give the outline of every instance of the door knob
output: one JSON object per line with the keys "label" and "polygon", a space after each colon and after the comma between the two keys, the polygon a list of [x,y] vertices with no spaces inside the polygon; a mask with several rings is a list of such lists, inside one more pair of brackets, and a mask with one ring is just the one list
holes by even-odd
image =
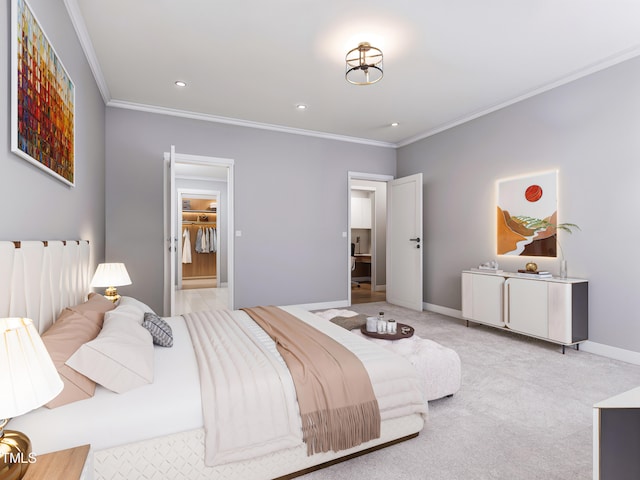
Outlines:
{"label": "door knob", "polygon": [[416,237],[418,238],[411,238],[410,241],[414,241],[418,242],[422,241],[420,239],[420,237]]}

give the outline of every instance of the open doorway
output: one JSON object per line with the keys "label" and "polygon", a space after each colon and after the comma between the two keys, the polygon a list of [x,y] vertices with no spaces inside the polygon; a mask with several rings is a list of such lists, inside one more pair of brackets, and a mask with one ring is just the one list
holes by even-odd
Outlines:
{"label": "open doorway", "polygon": [[[203,190],[188,188],[178,188],[178,204],[180,233],[178,237],[178,250],[176,270],[177,280],[175,295],[175,307],[178,314],[191,312],[204,309],[229,309],[227,247],[225,240],[227,223],[223,206],[226,199],[227,190]],[[227,187],[216,180],[205,182],[219,187]],[[176,185],[183,183],[178,175]]]}
{"label": "open doorway", "polygon": [[[372,263],[372,274],[375,279],[375,289],[384,289],[386,293],[385,302],[419,311],[423,310],[423,244],[424,240],[423,229],[423,178],[421,173],[395,179],[391,176],[353,172],[348,172],[348,198],[351,198],[352,185],[360,180],[371,181],[375,186],[386,184],[386,194],[383,202],[382,195],[376,194],[376,204],[372,213],[372,218],[376,229],[384,228],[384,234],[373,236],[375,244],[372,251],[376,256]],[[349,233],[345,236],[349,239],[346,245],[347,259],[351,259],[351,244],[354,240],[351,230],[352,211],[349,204]],[[351,268],[348,268],[348,304],[352,304]],[[378,210],[378,205],[385,204],[383,221],[378,218],[383,212]],[[384,267],[384,277],[378,270]],[[384,238],[384,248],[380,243]]]}
{"label": "open doorway", "polygon": [[220,191],[209,191],[178,188],[178,199],[179,217],[181,221],[181,233],[178,238],[177,275],[177,289],[217,288],[223,284],[221,277],[221,261],[217,261],[224,256],[219,236],[224,238],[224,231],[222,227],[224,218],[223,212],[219,210]]}
{"label": "open doorway", "polygon": [[387,221],[386,217],[387,189],[387,181],[393,177],[372,174],[356,173],[349,173],[349,251],[350,255],[349,270],[349,304],[385,301],[386,297],[386,239]]}
{"label": "open doorway", "polygon": [[233,309],[233,222],[233,160],[182,154],[176,154],[173,147],[171,154],[165,154],[168,168],[165,195],[165,228],[170,246],[165,255],[165,311],[168,316],[208,309]]}

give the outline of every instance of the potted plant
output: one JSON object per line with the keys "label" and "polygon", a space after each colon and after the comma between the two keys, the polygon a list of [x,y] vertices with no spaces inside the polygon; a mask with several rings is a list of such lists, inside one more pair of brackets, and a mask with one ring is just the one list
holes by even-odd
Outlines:
{"label": "potted plant", "polygon": [[[515,219],[527,228],[536,232],[546,230],[550,228],[562,230],[572,235],[574,229],[581,230],[577,224],[567,223],[554,224],[548,221],[548,220],[525,216],[514,216],[513,218]],[[558,239],[555,238],[561,253],[560,276],[562,278],[567,278],[567,263],[564,257],[564,253],[561,245]]]}

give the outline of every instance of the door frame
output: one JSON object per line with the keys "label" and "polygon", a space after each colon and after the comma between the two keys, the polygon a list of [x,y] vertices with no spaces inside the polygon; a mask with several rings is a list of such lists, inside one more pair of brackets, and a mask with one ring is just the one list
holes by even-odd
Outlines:
{"label": "door frame", "polygon": [[[229,297],[229,309],[235,309],[235,297],[234,288],[235,284],[234,251],[234,180],[235,176],[234,169],[235,163],[234,159],[175,153],[175,163],[183,163],[208,166],[227,167],[227,203],[226,207],[227,229],[227,278]],[[171,198],[170,192],[165,192],[165,207],[164,215],[165,221],[170,220],[171,214],[170,198]],[[174,311],[175,305],[171,301],[173,296],[169,294],[169,299],[165,299],[165,313],[168,315],[174,315]],[[177,238],[175,238],[175,232],[171,232],[171,236],[167,239],[169,242],[169,249],[173,248],[176,251]],[[176,282],[175,273],[175,269],[173,269],[174,276],[169,281],[172,289],[175,289]],[[170,158],[170,153],[164,152],[165,164],[167,164]],[[175,177],[175,170],[168,173]],[[165,259],[165,269],[169,268]],[[165,290],[165,297],[167,293]]]}
{"label": "door frame", "polygon": [[[347,230],[346,235],[347,239],[346,246],[346,259],[345,263],[347,274],[347,304],[351,306],[351,272],[349,268],[351,255],[351,198],[352,180],[376,181],[383,182],[387,182],[396,178],[392,175],[378,174],[362,172],[348,171],[347,194],[348,203],[347,204]],[[377,284],[373,277],[378,272],[372,262],[372,285]],[[375,214],[372,220],[372,236],[375,237],[374,233],[376,225]],[[375,195],[379,194],[376,190]],[[372,239],[372,248],[374,240]],[[375,212],[375,208],[372,210]]]}

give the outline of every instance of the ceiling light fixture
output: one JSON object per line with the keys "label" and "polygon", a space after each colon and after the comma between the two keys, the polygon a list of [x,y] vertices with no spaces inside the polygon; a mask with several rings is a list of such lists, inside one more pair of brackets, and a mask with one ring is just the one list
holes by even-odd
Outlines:
{"label": "ceiling light fixture", "polygon": [[307,109],[307,105],[303,104],[297,104],[296,107],[298,110],[303,110]]}
{"label": "ceiling light fixture", "polygon": [[393,127],[395,127],[399,126],[399,123],[398,122],[395,122],[391,123],[392,128]]}
{"label": "ceiling light fixture", "polygon": [[369,85],[377,82],[383,78],[383,56],[382,51],[366,42],[362,42],[355,48],[349,51],[346,56],[346,72],[345,77],[348,82],[355,85]]}
{"label": "ceiling light fixture", "polygon": [[181,87],[186,87],[186,83],[183,81],[176,81],[175,84],[176,86]]}

